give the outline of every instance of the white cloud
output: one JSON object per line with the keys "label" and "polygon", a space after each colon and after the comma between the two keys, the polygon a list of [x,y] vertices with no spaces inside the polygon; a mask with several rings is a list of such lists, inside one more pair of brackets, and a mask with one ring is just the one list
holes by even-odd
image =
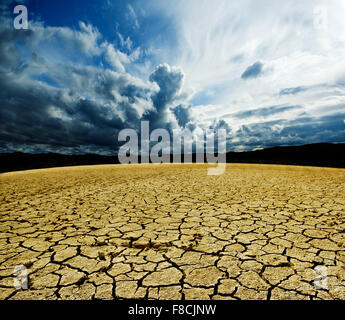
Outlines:
{"label": "white cloud", "polygon": [[115,70],[124,73],[126,70],[124,66],[136,61],[139,57],[141,53],[141,51],[140,47],[138,47],[132,51],[129,55],[119,50],[115,49],[113,45],[106,42],[102,44],[102,47],[105,47],[105,55],[107,62],[115,68]]}
{"label": "white cloud", "polygon": [[124,64],[128,63],[130,62],[129,57],[125,54],[117,50],[110,44],[109,43],[106,47],[106,58],[107,60],[115,69],[116,70],[120,72],[125,72],[125,69]]}
{"label": "white cloud", "polygon": [[[236,111],[286,103],[292,103],[316,108],[318,104],[316,100],[325,90],[322,84],[332,84],[345,75],[345,62],[343,58],[345,50],[345,37],[340,30],[345,30],[345,6],[343,1],[309,0],[305,1],[291,0],[283,3],[269,0],[257,1],[233,1],[223,0],[209,1],[192,0],[188,1],[176,1],[172,4],[154,1],[160,13],[172,21],[177,31],[177,45],[160,49],[159,53],[171,64],[181,66],[186,74],[185,85],[197,92],[216,91],[212,103],[220,106],[215,110],[209,106],[218,116],[230,111]],[[265,76],[246,82],[240,78],[244,70],[257,61],[265,62]],[[297,96],[278,96],[281,89],[298,86],[314,86],[314,89]],[[327,7],[328,21],[327,28],[315,28],[315,22],[318,5]],[[328,91],[327,101],[336,101],[345,103],[345,99],[338,94]]]}
{"label": "white cloud", "polygon": [[120,40],[121,46],[126,48],[127,50],[131,51],[132,49],[132,47],[133,43],[129,36],[125,39],[124,38],[120,32],[117,32],[117,34]]}
{"label": "white cloud", "polygon": [[129,20],[130,19],[133,23],[133,27],[135,28],[139,28],[140,26],[138,18],[136,13],[132,5],[130,4],[127,5],[128,12],[127,16]]}

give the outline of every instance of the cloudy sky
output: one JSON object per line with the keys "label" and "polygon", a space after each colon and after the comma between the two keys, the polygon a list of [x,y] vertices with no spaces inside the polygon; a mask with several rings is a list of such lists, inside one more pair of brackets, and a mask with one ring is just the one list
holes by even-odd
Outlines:
{"label": "cloudy sky", "polygon": [[[296,0],[279,1],[183,0],[166,1],[152,0],[94,0],[88,1],[66,0],[20,1],[2,1],[0,10],[0,152],[22,151],[27,152],[95,153],[112,154],[118,149],[117,137],[120,130],[126,128],[139,129],[141,120],[150,120],[150,129],[161,128],[180,130],[187,128],[196,132],[209,128],[226,128],[228,135],[228,150],[250,150],[280,145],[298,145],[320,142],[345,142],[345,0],[300,1]],[[13,9],[16,4],[25,4],[29,13],[28,30],[16,30],[13,25]]]}

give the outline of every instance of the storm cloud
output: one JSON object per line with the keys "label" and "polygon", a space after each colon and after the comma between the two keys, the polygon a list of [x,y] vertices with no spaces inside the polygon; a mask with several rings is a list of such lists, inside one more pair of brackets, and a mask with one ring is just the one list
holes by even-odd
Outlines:
{"label": "storm cloud", "polygon": [[162,64],[157,66],[148,79],[153,83],[157,83],[159,90],[151,96],[152,103],[154,108],[146,111],[143,117],[143,120],[149,120],[153,128],[164,128],[169,127],[169,123],[172,115],[170,109],[173,105],[175,99],[182,87],[183,83],[184,75],[181,69],[175,67],[171,67],[167,64]]}
{"label": "storm cloud", "polygon": [[[84,149],[108,153],[114,152],[116,145],[116,138],[120,129],[131,127],[136,128],[143,113],[147,110],[163,107],[165,96],[169,99],[173,93],[156,95],[157,89],[150,81],[144,81],[129,74],[84,63],[75,64],[70,61],[61,62],[59,57],[65,53],[56,49],[56,59],[49,60],[41,54],[39,45],[45,46],[47,42],[54,43],[64,39],[63,43],[73,43],[74,47],[68,49],[68,55],[80,54],[80,62],[90,56],[107,55],[104,42],[100,42],[98,31],[81,23],[79,32],[72,31],[67,28],[48,28],[38,25],[28,30],[15,30],[2,25],[0,33],[0,105],[0,135],[1,151],[19,150],[24,146],[32,146],[33,150],[43,151],[56,149],[66,152],[80,152]],[[161,86],[164,81],[164,73],[160,80]],[[155,98],[155,106],[151,98]],[[159,97],[163,102],[159,102]]]}
{"label": "storm cloud", "polygon": [[[341,61],[343,45],[331,28],[330,47],[326,46],[327,41],[314,41],[317,37],[310,30],[313,25],[299,17],[308,15],[303,6],[290,6],[297,11],[276,14],[272,6],[252,6],[251,1],[232,5],[222,0],[222,10],[215,15],[215,20],[207,18],[217,4],[205,2],[201,7],[199,1],[177,1],[173,7],[150,0],[138,6],[134,1],[130,6],[124,1],[106,2],[101,10],[105,19],[94,19],[94,6],[85,3],[85,13],[78,15],[78,9],[67,12],[59,2],[53,2],[58,9],[55,20],[63,13],[71,23],[60,25],[43,12],[39,21],[41,6],[30,8],[29,30],[14,30],[13,25],[13,10],[8,11],[8,17],[0,20],[0,152],[19,151],[38,152],[86,153],[90,152],[112,154],[119,148],[117,137],[120,130],[129,127],[139,132],[141,120],[148,120],[151,128],[203,130],[225,128],[228,134],[229,149],[238,148],[248,149],[276,145],[345,141],[344,104],[345,89]],[[251,12],[250,17],[238,16],[238,20],[231,19],[240,10]],[[295,37],[295,27],[300,28],[305,37]],[[120,20],[118,25],[110,27],[105,21]],[[276,30],[271,29],[272,17],[276,18]],[[145,9],[155,7],[155,13]],[[258,11],[266,17],[258,18]],[[71,7],[76,8],[77,4],[71,2]]]}
{"label": "storm cloud", "polygon": [[189,106],[185,106],[181,104],[180,104],[173,109],[173,112],[177,120],[180,127],[186,127],[186,126],[189,122],[191,119],[191,107]]}

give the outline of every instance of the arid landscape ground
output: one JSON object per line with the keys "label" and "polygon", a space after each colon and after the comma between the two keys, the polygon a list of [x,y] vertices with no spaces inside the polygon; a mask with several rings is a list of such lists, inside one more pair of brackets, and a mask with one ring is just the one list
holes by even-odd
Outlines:
{"label": "arid landscape ground", "polygon": [[[0,299],[223,299],[345,299],[345,169],[269,165],[229,164],[225,175],[207,176],[207,165],[196,164],[168,165],[106,165],[56,168],[7,173],[0,174],[1,209],[0,218]],[[14,286],[14,267],[24,265],[28,273],[28,290],[17,290]],[[316,266],[324,266],[328,274],[321,287],[316,287]]]}

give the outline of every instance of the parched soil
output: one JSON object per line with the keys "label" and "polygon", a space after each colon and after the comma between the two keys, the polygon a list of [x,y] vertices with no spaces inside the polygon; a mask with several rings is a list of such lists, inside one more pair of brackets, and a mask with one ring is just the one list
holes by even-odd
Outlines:
{"label": "parched soil", "polygon": [[[112,165],[57,168],[0,174],[0,299],[246,299],[345,299],[345,169],[264,165],[231,164],[224,175],[207,176],[207,165],[193,164],[172,165]],[[25,266],[28,273],[28,290],[14,288],[14,270],[15,266]]]}

